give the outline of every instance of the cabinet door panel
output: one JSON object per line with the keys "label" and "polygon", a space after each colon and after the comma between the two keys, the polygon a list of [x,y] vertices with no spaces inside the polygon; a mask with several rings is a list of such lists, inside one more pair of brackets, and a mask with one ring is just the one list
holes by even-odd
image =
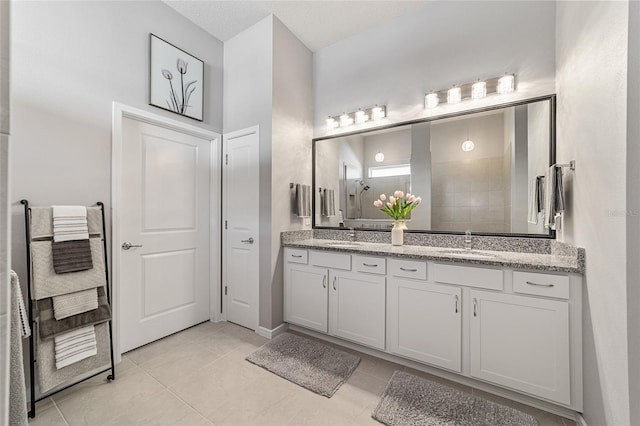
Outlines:
{"label": "cabinet door panel", "polygon": [[357,273],[335,272],[331,271],[330,300],[330,334],[379,349],[385,349],[385,309],[386,277]]}
{"label": "cabinet door panel", "polygon": [[420,281],[392,278],[389,284],[388,311],[389,319],[389,349],[394,353],[437,366],[449,369],[457,372],[461,372],[461,301],[461,288],[439,285]]}
{"label": "cabinet door panel", "polygon": [[568,405],[570,404],[570,353],[569,330],[569,306],[567,302],[549,300],[527,297],[478,291],[471,291],[471,375],[479,378]]}
{"label": "cabinet door panel", "polygon": [[285,283],[285,321],[325,333],[328,332],[328,272],[326,269],[300,265],[288,264],[287,267]]}

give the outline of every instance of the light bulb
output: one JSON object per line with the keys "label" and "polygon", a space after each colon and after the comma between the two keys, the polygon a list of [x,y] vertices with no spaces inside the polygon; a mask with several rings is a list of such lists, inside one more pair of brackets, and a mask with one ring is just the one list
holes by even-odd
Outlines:
{"label": "light bulb", "polygon": [[477,82],[472,85],[471,98],[474,99],[479,99],[485,97],[487,93],[486,88],[486,83],[487,82],[478,80]]}
{"label": "light bulb", "polygon": [[428,108],[435,108],[439,103],[439,98],[437,93],[431,92],[425,96],[425,107]]}
{"label": "light bulb", "polygon": [[496,88],[497,93],[502,94],[512,93],[515,89],[515,78],[513,74],[506,74],[498,80],[497,89]]}
{"label": "light bulb", "polygon": [[448,90],[447,95],[447,103],[451,104],[455,104],[460,102],[462,98],[461,93],[461,88],[455,86]]}
{"label": "light bulb", "polygon": [[473,150],[475,146],[473,142],[468,138],[466,141],[464,141],[461,147],[463,151],[467,152]]}
{"label": "light bulb", "polygon": [[380,162],[384,161],[385,156],[384,155],[382,152],[378,152],[374,157],[376,162]]}
{"label": "light bulb", "polygon": [[332,130],[336,128],[338,125],[338,124],[334,118],[330,116],[326,121],[326,125],[328,130]]}
{"label": "light bulb", "polygon": [[385,112],[382,107],[376,105],[373,109],[372,107],[372,119],[375,120],[379,120],[385,117]]}
{"label": "light bulb", "polygon": [[363,110],[358,110],[355,114],[355,122],[359,124],[361,124],[367,121],[368,119],[368,117]]}
{"label": "light bulb", "polygon": [[340,116],[340,127],[345,127],[349,125],[353,124],[353,120],[348,114],[344,113]]}

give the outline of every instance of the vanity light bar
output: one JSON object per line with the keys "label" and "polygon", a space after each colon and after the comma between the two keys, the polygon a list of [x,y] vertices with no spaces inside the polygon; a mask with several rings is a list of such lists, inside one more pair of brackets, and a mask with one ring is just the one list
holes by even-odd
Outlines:
{"label": "vanity light bar", "polygon": [[437,107],[440,103],[445,102],[452,104],[458,103],[467,99],[481,99],[492,93],[505,94],[515,91],[515,75],[506,73],[504,76],[485,80],[479,80],[473,83],[469,83],[461,85],[455,85],[449,89],[445,89],[437,91],[432,91],[425,95],[425,108],[430,109]]}
{"label": "vanity light bar", "polygon": [[346,112],[338,116],[329,116],[326,121],[327,130],[333,130],[339,127],[344,128],[356,124],[362,124],[370,120],[373,121],[377,121],[386,117],[386,106],[382,105],[382,106],[377,105],[367,109],[358,109],[357,111],[346,113]]}

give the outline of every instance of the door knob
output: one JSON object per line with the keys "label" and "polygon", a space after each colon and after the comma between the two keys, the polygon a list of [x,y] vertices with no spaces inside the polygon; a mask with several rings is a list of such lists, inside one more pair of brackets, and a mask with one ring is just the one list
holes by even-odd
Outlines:
{"label": "door knob", "polygon": [[242,243],[246,243],[253,244],[254,242],[254,240],[251,236],[249,239],[245,240],[241,240]]}
{"label": "door knob", "polygon": [[122,249],[127,250],[131,249],[129,248],[142,247],[142,245],[136,245],[132,244],[129,242],[124,242],[122,245]]}

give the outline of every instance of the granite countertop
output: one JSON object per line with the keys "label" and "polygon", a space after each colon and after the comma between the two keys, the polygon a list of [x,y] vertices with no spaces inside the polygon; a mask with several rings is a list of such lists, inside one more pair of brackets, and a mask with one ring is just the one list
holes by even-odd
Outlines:
{"label": "granite countertop", "polygon": [[343,240],[311,238],[304,239],[282,240],[282,246],[287,247],[320,250],[328,250],[346,253],[386,256],[413,259],[463,263],[468,264],[487,265],[549,271],[556,271],[583,274],[585,269],[584,250],[578,249],[573,252],[539,253],[512,251],[482,250],[475,250],[468,251],[462,248],[413,245],[393,246],[388,243],[381,243],[361,241],[352,242]]}

